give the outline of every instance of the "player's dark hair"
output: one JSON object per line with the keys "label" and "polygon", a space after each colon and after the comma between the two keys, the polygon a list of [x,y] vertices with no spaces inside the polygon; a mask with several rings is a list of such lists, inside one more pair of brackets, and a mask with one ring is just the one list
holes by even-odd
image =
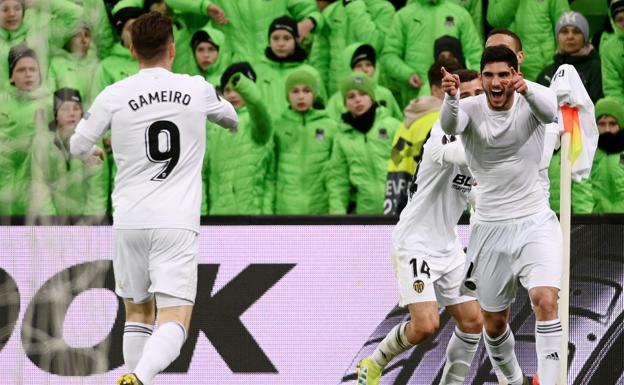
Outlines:
{"label": "player's dark hair", "polygon": [[149,12],[138,17],[134,22],[131,28],[131,35],[132,45],[139,59],[146,61],[152,61],[161,57],[166,54],[168,44],[173,41],[173,35],[172,22],[169,17],[158,12]]}
{"label": "player's dark hair", "polygon": [[443,59],[439,59],[434,62],[429,69],[427,75],[430,86],[435,85],[441,87],[442,80],[443,76],[441,72],[441,68],[443,67],[450,73],[463,68],[463,66],[457,59],[453,58],[447,58]]}
{"label": "player's dark hair", "polygon": [[482,54],[480,68],[482,73],[484,68],[488,63],[499,62],[504,62],[506,63],[515,70],[518,71],[518,62],[516,54],[512,50],[502,44],[497,46],[487,47]]}
{"label": "player's dark hair", "polygon": [[468,69],[460,69],[458,70],[452,72],[452,73],[459,76],[460,82],[462,83],[471,81],[478,78],[480,74],[476,71]]}
{"label": "player's dark hair", "polygon": [[491,36],[499,34],[506,35],[512,38],[515,42],[517,46],[517,51],[522,51],[522,44],[521,40],[517,34],[510,30],[503,28],[495,28],[489,32],[487,37],[486,42]]}

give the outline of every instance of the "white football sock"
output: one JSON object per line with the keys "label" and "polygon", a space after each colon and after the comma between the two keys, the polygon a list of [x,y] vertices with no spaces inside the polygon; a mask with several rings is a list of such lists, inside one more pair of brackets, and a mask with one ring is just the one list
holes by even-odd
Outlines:
{"label": "white football sock", "polygon": [[485,329],[483,331],[486,349],[490,357],[491,362],[498,367],[501,372],[505,375],[510,385],[522,385],[523,381],[523,374],[514,351],[515,341],[514,336],[508,324],[505,331],[501,336],[494,338],[489,337]]}
{"label": "white football sock", "polygon": [[474,356],[477,350],[479,341],[481,337],[480,333],[474,334],[462,332],[457,326],[447,346],[446,353],[446,361],[441,380],[440,385],[462,385],[467,374]]}
{"label": "white football sock", "polygon": [[153,332],[153,325],[136,322],[126,322],[125,324],[123,338],[123,355],[125,364],[129,372],[133,372],[141,357],[145,344]]}
{"label": "white football sock", "polygon": [[562,328],[560,319],[546,321],[536,321],[536,330],[535,335],[536,349],[538,360],[538,374],[540,385],[555,385],[559,376],[561,351],[562,345]]}
{"label": "white football sock", "polygon": [[405,334],[405,329],[409,322],[409,320],[394,327],[380,343],[372,354],[373,361],[382,368],[397,355],[413,347],[415,345],[410,344]]}
{"label": "white football sock", "polygon": [[181,324],[175,321],[170,321],[160,325],[146,343],[144,349],[143,354],[134,372],[137,377],[145,385],[151,385],[154,378],[157,374],[167,368],[179,355],[182,346],[186,338],[186,330]]}

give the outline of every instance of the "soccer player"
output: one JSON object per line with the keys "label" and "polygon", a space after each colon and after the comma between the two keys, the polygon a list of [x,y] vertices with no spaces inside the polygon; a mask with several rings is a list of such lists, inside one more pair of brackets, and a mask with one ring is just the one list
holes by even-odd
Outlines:
{"label": "soccer player", "polygon": [[[170,73],[175,53],[171,20],[160,13],[152,12],[138,17],[132,27],[132,52],[140,64],[139,73],[107,87],[98,95],[89,111],[80,122],[70,142],[72,154],[84,159],[102,156],[102,150],[94,145],[111,128],[113,153],[118,169],[112,200],[114,209],[114,241],[113,264],[116,281],[116,293],[124,300],[126,315],[123,343],[124,360],[130,372],[119,379],[118,385],[151,385],[155,375],[176,359],[186,338],[196,293],[199,220],[201,196],[201,172],[205,146],[205,125],[207,119],[227,128],[235,128],[238,121],[233,106],[217,96],[214,88],[201,77]],[[158,328],[153,332],[156,306],[158,310]]]}
{"label": "soccer player", "polygon": [[518,68],[517,54],[505,46],[486,47],[481,60],[481,74],[485,94],[459,101],[459,78],[445,71],[442,85],[446,94],[441,113],[441,127],[445,133],[454,135],[461,134],[468,165],[480,187],[475,190],[476,210],[472,220],[471,236],[467,254],[469,263],[462,292],[477,295],[484,317],[484,337],[491,360],[507,378],[510,385],[527,383],[514,353],[514,338],[508,323],[510,306],[516,297],[517,279],[527,288],[536,317],[536,344],[539,378],[542,385],[554,385],[559,373],[562,331],[557,308],[558,293],[561,282],[561,259],[562,237],[557,218],[548,205],[548,201],[539,177],[539,168],[544,146],[545,124],[555,121],[557,110],[556,97],[551,90],[535,83],[525,82]]}
{"label": "soccer player", "polygon": [[[410,313],[410,320],[394,327],[377,347],[371,356],[363,359],[358,366],[358,385],[379,385],[382,370],[392,358],[432,336],[439,327],[438,306],[444,306],[458,323],[447,347],[447,359],[440,385],[463,384],[479,342],[483,321],[478,304],[474,298],[460,295],[459,289],[462,282],[466,258],[454,228],[468,203],[468,197],[474,181],[466,166],[464,151],[458,138],[453,136],[447,138],[436,123],[424,147],[423,159],[418,168],[414,182],[416,189],[401,213],[400,219],[393,232],[393,262],[400,289],[400,306],[407,306]],[[481,94],[482,90],[477,71],[460,70],[462,97]]]}

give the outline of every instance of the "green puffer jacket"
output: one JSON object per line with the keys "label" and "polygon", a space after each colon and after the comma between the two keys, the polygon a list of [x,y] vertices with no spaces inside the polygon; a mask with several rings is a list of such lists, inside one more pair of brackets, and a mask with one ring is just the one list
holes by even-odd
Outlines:
{"label": "green puffer jacket", "polygon": [[[571,197],[572,201],[572,213],[577,214],[588,214],[593,212],[594,208],[594,197],[592,193],[592,183],[591,179],[586,179],[581,182],[572,181],[572,193]],[[549,201],[551,209],[557,213],[560,213],[560,176],[561,152],[557,151],[553,155],[548,171],[548,175],[550,182],[550,192]]]}
{"label": "green puffer jacket", "polygon": [[[192,59],[187,64],[187,68],[185,72],[191,75],[197,75],[202,76],[210,83],[216,87],[220,84],[220,77],[224,71],[232,62],[229,54],[220,48],[216,62],[209,67],[206,71],[202,71],[197,64],[194,58],[194,52],[191,51],[193,55]],[[224,47],[226,39],[222,32],[207,26],[200,29],[204,30],[219,47]],[[194,34],[194,31],[191,36]]]}
{"label": "green puffer jacket", "polygon": [[[246,103],[245,107],[238,109],[239,124],[236,130],[227,130],[217,126],[211,126],[208,130],[206,157],[204,177],[208,191],[208,211],[210,215],[249,215],[272,214],[275,195],[275,162],[273,141],[272,122],[258,89],[253,81],[237,73],[229,83],[241,96]],[[237,84],[233,85],[237,78],[239,79]]]}
{"label": "green puffer jacket", "polygon": [[106,214],[108,202],[108,187],[106,183],[108,168],[103,164],[96,166],[87,166],[80,160],[70,156],[68,143],[63,142],[56,133],[50,133],[50,137],[48,157],[48,169],[45,178],[51,192],[52,201],[57,215],[93,215],[100,216]]}
{"label": "green puffer jacket", "polygon": [[56,55],[52,58],[50,66],[50,77],[55,90],[66,87],[78,90],[81,96],[86,110],[91,102],[88,98],[91,96],[91,87],[93,76],[97,69],[99,64],[97,58],[90,53],[83,58],[78,58],[65,50],[57,50]]}
{"label": "green puffer jacket", "polygon": [[75,32],[79,20],[83,12],[82,7],[78,6],[67,0],[42,0],[37,2],[37,8],[26,8],[21,26],[15,31],[10,31],[0,28],[0,75],[0,90],[10,92],[8,57],[10,48],[24,42],[37,53],[42,75],[45,79],[47,72],[51,45],[60,49]]}
{"label": "green puffer jacket", "polygon": [[278,117],[288,108],[288,100],[285,88],[286,78],[294,71],[305,69],[316,77],[320,86],[317,98],[323,101],[327,100],[327,95],[319,74],[316,68],[306,64],[295,62],[276,62],[266,58],[259,63],[252,66],[258,75],[257,84],[260,91],[271,116]]}
{"label": "green puffer jacket", "polygon": [[55,214],[52,204],[49,190],[46,189],[44,174],[46,167],[46,154],[50,136],[47,127],[47,123],[52,116],[52,97],[50,93],[44,86],[34,91],[28,93],[19,91],[14,88],[0,97],[0,182],[0,215],[17,215],[38,214],[51,215]]}
{"label": "green puffer jacket", "polygon": [[115,44],[116,37],[106,11],[106,6],[102,0],[72,0],[75,4],[82,5],[83,13],[81,20],[87,23],[90,28],[92,45],[95,45],[98,58],[103,59],[109,55]]}
{"label": "green puffer jacket", "polygon": [[603,88],[605,96],[609,96],[617,99],[620,103],[624,104],[624,29],[618,28],[611,16],[610,20],[614,30],[614,34],[603,43],[600,48],[600,53],[602,74]]}
{"label": "green puffer jacket", "polygon": [[552,62],[553,55],[557,46],[554,28],[561,15],[570,8],[567,0],[544,0],[540,1],[528,0],[489,0],[487,12],[487,20],[494,28],[506,28],[512,30],[521,38],[525,59],[522,65],[523,78],[534,81],[542,69]]}
{"label": "green puffer jacket", "polygon": [[[378,104],[388,109],[391,115],[397,119],[401,120],[403,117],[403,113],[391,91],[385,87],[384,87],[376,83],[375,92],[375,99]],[[341,115],[346,112],[344,105],[344,100],[340,91],[337,91],[332,95],[327,104],[326,109],[331,117],[338,121],[341,119]],[[358,43],[349,45],[344,52],[343,63],[345,66],[345,72],[348,76],[353,72],[350,64],[356,50],[364,44]],[[373,80],[377,83],[380,76],[380,61],[377,59]]]}
{"label": "green puffer jacket", "polygon": [[243,61],[256,62],[264,58],[264,44],[258,43],[267,41],[269,26],[274,19],[286,15],[291,17],[298,21],[308,18],[313,18],[317,23],[316,31],[323,26],[323,20],[313,0],[265,0],[261,1],[255,0],[213,0],[212,2],[222,8],[228,19],[228,23],[224,25],[213,24],[213,26],[223,32],[227,38],[225,51],[232,53],[233,62]]}
{"label": "green puffer jacket", "polygon": [[582,56],[574,56],[562,54],[555,54],[553,63],[542,70],[537,79],[538,83],[543,85],[549,87],[553,77],[560,65],[567,64],[574,66],[578,73],[581,80],[593,103],[596,103],[599,99],[603,97],[603,92],[600,57],[596,51],[592,50],[588,55]]}
{"label": "green puffer jacket", "polygon": [[356,205],[354,214],[383,214],[387,171],[387,162],[390,156],[392,140],[396,131],[400,125],[399,121],[389,116],[387,111],[382,107],[377,107],[374,124],[366,135],[343,122],[339,128],[339,132],[334,139],[334,145],[328,171],[328,185],[330,214],[347,214],[351,190],[355,191],[354,197]]}
{"label": "green puffer jacket", "polygon": [[593,192],[595,204],[594,213],[624,213],[624,152],[609,154],[598,147],[596,151],[592,167],[591,175],[591,179],[593,186]]}
{"label": "green puffer jacket", "polygon": [[118,81],[138,73],[139,69],[138,63],[131,55],[130,51],[119,42],[114,47],[110,56],[101,61],[93,78],[89,100],[94,100],[97,95],[108,86]]}
{"label": "green puffer jacket", "polygon": [[[434,41],[440,37],[447,35],[458,38],[461,42],[467,66],[472,69],[479,70],[482,51],[482,43],[471,17],[465,9],[458,5],[444,0],[418,0],[397,12],[387,35],[381,59],[385,70],[396,88],[401,91],[402,104],[406,104],[415,97],[420,96],[430,95],[430,88],[427,76],[427,72],[434,61]],[[412,74],[418,74],[422,82],[422,86],[417,90],[410,87],[408,81]]]}
{"label": "green puffer jacket", "polygon": [[339,90],[341,79],[351,73],[349,62],[345,63],[345,51],[348,46],[355,43],[370,44],[377,52],[381,52],[385,36],[394,15],[394,8],[390,2],[383,0],[354,0],[345,7],[340,0],[330,5],[323,11],[324,25],[316,34],[309,62],[318,69],[326,85],[329,94],[333,94]]}
{"label": "green puffer jacket", "polygon": [[[484,30],[483,11],[483,7],[482,0],[450,0],[466,9],[470,15],[471,15],[476,28],[479,34],[482,39],[484,38]],[[408,0],[406,4],[410,4],[418,0]]]}
{"label": "green puffer jacket", "polygon": [[277,174],[275,214],[295,214],[304,215],[325,214],[329,213],[329,203],[326,182],[326,170],[331,154],[334,137],[337,127],[336,122],[327,115],[324,111],[311,109],[303,115],[288,108],[281,116],[275,125],[275,147],[277,167]]}

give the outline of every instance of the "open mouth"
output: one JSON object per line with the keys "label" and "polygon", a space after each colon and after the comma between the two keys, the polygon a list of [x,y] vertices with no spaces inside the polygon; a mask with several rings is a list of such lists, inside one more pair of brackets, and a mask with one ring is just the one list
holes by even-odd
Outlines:
{"label": "open mouth", "polygon": [[491,94],[492,100],[497,101],[502,101],[502,100],[504,96],[504,90],[491,90]]}

